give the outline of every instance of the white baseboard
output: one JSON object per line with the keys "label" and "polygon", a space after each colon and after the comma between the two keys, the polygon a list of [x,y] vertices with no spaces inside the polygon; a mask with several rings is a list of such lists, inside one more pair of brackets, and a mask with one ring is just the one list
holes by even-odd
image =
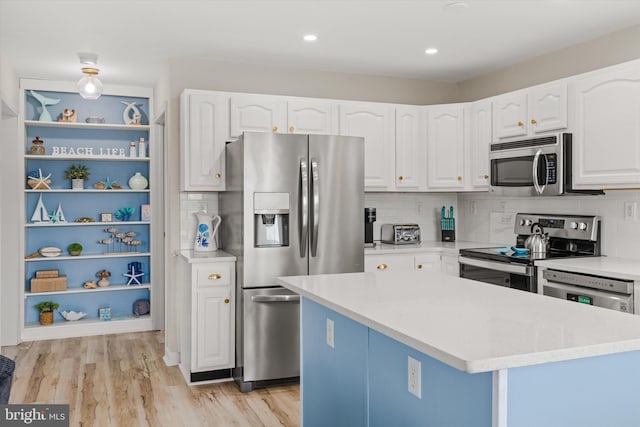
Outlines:
{"label": "white baseboard", "polygon": [[163,360],[166,366],[174,366],[179,364],[180,360],[180,356],[179,352],[173,352],[167,347],[165,347],[165,352],[163,358]]}

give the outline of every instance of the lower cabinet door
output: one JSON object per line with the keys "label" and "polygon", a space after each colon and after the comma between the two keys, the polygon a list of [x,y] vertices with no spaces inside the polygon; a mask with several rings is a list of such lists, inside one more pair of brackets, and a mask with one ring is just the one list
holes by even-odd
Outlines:
{"label": "lower cabinet door", "polygon": [[411,271],[414,267],[414,259],[413,255],[399,255],[395,254],[391,255],[387,254],[388,255],[365,255],[365,272],[388,271]]}
{"label": "lower cabinet door", "polygon": [[440,263],[440,254],[421,254],[414,257],[414,269],[421,271],[440,272],[441,268]]}
{"label": "lower cabinet door", "polygon": [[192,365],[192,372],[229,368],[233,366],[234,334],[231,329],[232,325],[233,307],[231,291],[231,287],[200,290],[196,292],[197,315],[195,337],[195,359]]}
{"label": "lower cabinet door", "polygon": [[455,277],[459,277],[459,264],[457,256],[447,256],[443,255],[441,258],[441,272]]}

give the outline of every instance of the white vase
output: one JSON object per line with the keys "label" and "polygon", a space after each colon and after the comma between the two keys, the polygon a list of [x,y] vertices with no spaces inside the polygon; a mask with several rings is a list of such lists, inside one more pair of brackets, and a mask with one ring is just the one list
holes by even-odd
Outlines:
{"label": "white vase", "polygon": [[216,251],[218,247],[217,237],[218,229],[221,223],[221,218],[217,215],[212,217],[204,212],[195,213],[197,220],[196,235],[195,237],[194,250],[200,252],[205,252]]}
{"label": "white vase", "polygon": [[84,188],[84,180],[82,179],[72,179],[72,190],[83,190]]}
{"label": "white vase", "polygon": [[140,172],[136,172],[128,181],[128,184],[131,189],[136,190],[142,190],[147,188],[148,184],[148,180],[143,176],[142,176]]}

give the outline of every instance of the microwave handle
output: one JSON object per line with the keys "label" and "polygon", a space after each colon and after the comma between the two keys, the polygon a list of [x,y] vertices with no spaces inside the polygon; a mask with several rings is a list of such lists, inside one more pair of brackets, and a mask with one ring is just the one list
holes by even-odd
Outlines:
{"label": "microwave handle", "polygon": [[533,175],[533,181],[534,187],[538,195],[541,195],[543,192],[547,183],[547,178],[549,174],[545,173],[545,185],[540,186],[538,182],[538,165],[540,158],[543,154],[542,150],[538,150],[534,157],[532,169]]}

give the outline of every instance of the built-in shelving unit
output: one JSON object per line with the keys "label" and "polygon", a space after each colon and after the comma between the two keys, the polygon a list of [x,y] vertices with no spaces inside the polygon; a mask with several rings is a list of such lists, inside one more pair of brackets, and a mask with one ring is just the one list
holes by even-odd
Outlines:
{"label": "built-in shelving unit", "polygon": [[[104,93],[97,101],[82,100],[72,84],[61,82],[23,81],[21,91],[22,138],[24,142],[23,169],[23,203],[20,208],[24,219],[24,238],[19,245],[24,254],[21,314],[22,321],[21,340],[34,340],[149,330],[153,328],[154,313],[137,317],[133,313],[134,302],[141,299],[152,301],[154,290],[158,285],[152,275],[152,263],[155,256],[152,215],[141,217],[142,206],[150,214],[155,182],[151,178],[155,155],[150,123],[152,103],[152,90],[144,88],[118,88]],[[39,314],[34,305],[43,301],[54,301],[60,305],[59,311],[68,310],[88,312],[88,316],[78,321],[67,321],[56,312],[54,325],[41,326],[38,321]],[[31,292],[31,280],[41,270],[57,270],[60,276],[66,276],[66,289],[41,292]],[[70,165],[86,165],[91,173],[82,190],[72,190],[70,181],[63,176]],[[61,101],[46,107],[54,121],[39,121],[43,106],[31,94],[31,90],[47,98]],[[141,113],[140,124],[125,124],[124,108],[133,101]],[[39,176],[40,171],[50,179],[49,189],[31,189],[26,176]],[[101,280],[95,274],[102,270],[110,271],[109,287],[85,288],[84,282]],[[151,184],[146,189],[131,189],[128,184],[129,178],[139,171]],[[39,248],[53,246],[62,249],[62,255],[54,257],[38,256]],[[76,109],[77,122],[58,122],[64,109]],[[32,141],[37,137],[44,141],[45,154],[31,153]],[[119,221],[115,213],[124,208],[134,208],[130,220]],[[71,256],[66,248],[75,241],[84,247],[80,256]],[[139,280],[141,284],[130,280],[132,266],[141,268]],[[99,309],[108,307],[111,311],[111,320],[100,320]],[[128,233],[138,246],[130,245],[115,233]],[[117,189],[99,189],[96,183],[117,183]],[[105,123],[85,123],[90,115],[104,118]],[[146,146],[144,155],[138,156],[139,142],[142,137]],[[62,211],[63,220],[46,218],[58,210]],[[130,143],[135,142],[136,156],[130,155]],[[110,214],[114,221],[102,221],[104,214]]]}

